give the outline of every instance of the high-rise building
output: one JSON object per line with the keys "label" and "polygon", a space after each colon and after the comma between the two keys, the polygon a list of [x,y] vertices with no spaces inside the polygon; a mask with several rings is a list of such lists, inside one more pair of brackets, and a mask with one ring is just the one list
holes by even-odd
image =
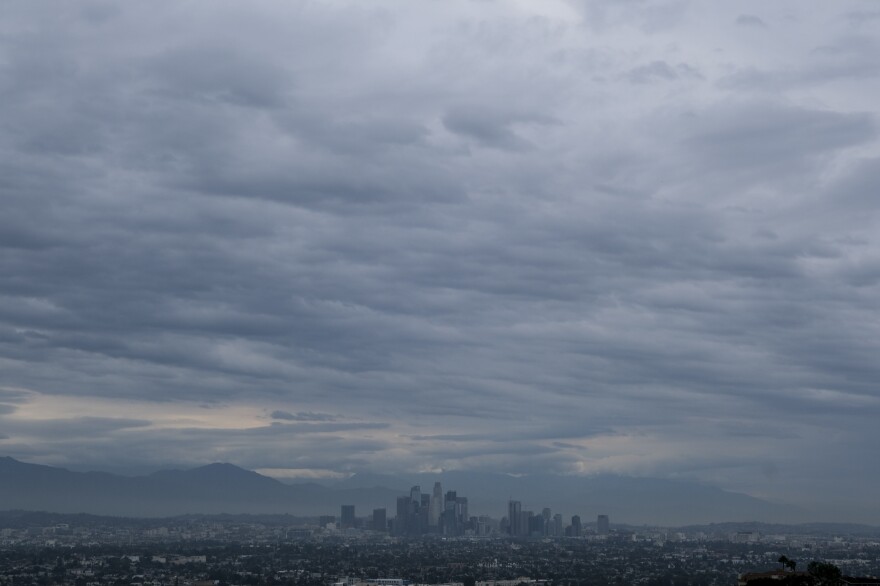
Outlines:
{"label": "high-rise building", "polygon": [[512,536],[517,536],[521,534],[520,523],[521,525],[521,502],[512,500],[509,501],[508,510],[509,534]]}
{"label": "high-rise building", "polygon": [[551,524],[552,530],[551,534],[555,536],[563,536],[563,519],[561,514],[558,513],[553,516],[553,519]]}
{"label": "high-rise building", "polygon": [[355,505],[341,505],[341,516],[340,523],[342,528],[349,528],[354,527],[355,523]]}
{"label": "high-rise building", "polygon": [[429,506],[429,525],[436,528],[439,524],[440,516],[443,510],[443,496],[441,484],[438,480],[434,485]]}
{"label": "high-rise building", "polygon": [[386,508],[373,509],[372,526],[373,530],[383,532],[387,530]]}
{"label": "high-rise building", "polygon": [[439,522],[439,529],[440,533],[451,536],[458,535],[460,529],[458,515],[458,499],[456,491],[447,491],[444,498],[443,507]]}
{"label": "high-rise building", "polygon": [[336,521],[336,517],[331,515],[324,515],[319,517],[319,526],[322,528],[326,528],[330,525],[335,525]]}
{"label": "high-rise building", "polygon": [[470,519],[467,498],[458,496],[456,491],[447,491],[444,496],[440,483],[436,481],[431,495],[422,494],[420,486],[413,486],[408,496],[400,496],[397,500],[396,516],[390,525],[393,534],[400,536],[419,536],[428,533],[439,533],[443,535],[456,536],[464,535],[467,531],[477,531],[477,518]]}
{"label": "high-rise building", "polygon": [[531,511],[520,511],[520,521],[518,527],[519,532],[516,534],[520,537],[526,537],[530,535],[530,530],[532,526],[532,517],[534,517],[534,513]]}
{"label": "high-rise building", "polygon": [[398,535],[406,535],[408,530],[411,504],[412,502],[410,496],[401,496],[397,498],[396,507],[396,516],[394,522],[394,533]]}
{"label": "high-rise building", "polygon": [[571,537],[579,537],[583,534],[582,531],[582,526],[581,519],[578,515],[574,515],[571,519]]}
{"label": "high-rise building", "polygon": [[542,537],[545,533],[545,524],[543,515],[531,515],[528,520],[528,534],[532,537]]}
{"label": "high-rise building", "polygon": [[609,534],[610,530],[610,523],[609,516],[600,514],[597,518],[597,531],[599,535],[605,535]]}

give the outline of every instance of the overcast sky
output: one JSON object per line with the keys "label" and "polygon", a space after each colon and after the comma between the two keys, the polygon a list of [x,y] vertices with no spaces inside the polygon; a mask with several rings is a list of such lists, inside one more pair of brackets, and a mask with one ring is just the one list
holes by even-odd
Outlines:
{"label": "overcast sky", "polygon": [[505,1],[143,2],[10,0],[0,4],[0,453],[31,462],[132,473],[222,461],[286,476],[331,477],[358,471],[387,472],[474,469],[521,474],[621,474],[693,479],[758,496],[795,503],[850,504],[873,516],[880,471],[877,430],[880,417],[880,140],[880,7],[874,2]]}

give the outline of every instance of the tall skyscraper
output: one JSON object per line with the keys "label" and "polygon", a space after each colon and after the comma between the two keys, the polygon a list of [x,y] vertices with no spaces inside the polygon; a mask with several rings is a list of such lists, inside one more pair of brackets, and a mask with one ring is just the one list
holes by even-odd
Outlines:
{"label": "tall skyscraper", "polygon": [[438,480],[434,485],[429,507],[429,525],[436,528],[439,524],[440,516],[443,510],[443,494],[441,484]]}
{"label": "tall skyscraper", "polygon": [[440,482],[436,482],[431,495],[422,494],[420,486],[413,486],[408,496],[401,496],[397,498],[396,516],[390,524],[392,534],[400,536],[420,536],[429,533],[437,533],[450,536],[460,536],[469,531],[476,531],[478,527],[477,520],[469,518],[468,499],[458,495],[456,491],[447,491],[444,495]]}
{"label": "tall skyscraper", "polygon": [[597,531],[599,535],[605,535],[609,534],[610,530],[610,521],[608,515],[598,515],[597,520]]}
{"label": "tall skyscraper", "polygon": [[528,520],[528,532],[529,536],[536,537],[543,536],[545,533],[545,524],[543,515],[531,515]]}
{"label": "tall skyscraper", "polygon": [[386,531],[387,527],[386,510],[385,508],[379,508],[373,510],[372,525],[373,530],[382,532]]}
{"label": "tall skyscraper", "polygon": [[582,534],[582,526],[581,519],[578,515],[574,515],[571,519],[571,537],[580,537]]}
{"label": "tall skyscraper", "polygon": [[355,523],[355,505],[341,505],[341,516],[340,523],[342,528],[349,528],[354,527]]}
{"label": "tall skyscraper", "polygon": [[408,530],[411,505],[412,502],[410,496],[401,496],[397,498],[396,507],[396,515],[393,527],[395,535],[406,535]]}
{"label": "tall skyscraper", "polygon": [[520,511],[520,521],[518,525],[518,529],[519,533],[517,535],[521,537],[525,537],[529,536],[532,525],[532,517],[534,517],[534,513],[531,511]]}
{"label": "tall skyscraper", "polygon": [[510,500],[508,508],[509,532],[511,536],[517,536],[521,534],[521,502]]}

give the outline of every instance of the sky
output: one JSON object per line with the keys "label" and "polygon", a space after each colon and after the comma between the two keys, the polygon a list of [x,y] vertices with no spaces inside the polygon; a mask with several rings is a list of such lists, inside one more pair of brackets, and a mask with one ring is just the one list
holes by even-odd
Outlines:
{"label": "sky", "polygon": [[880,193],[880,6],[870,1],[699,2],[682,0],[511,0],[43,2],[12,0],[0,4],[0,454],[30,462],[132,474],[222,461],[288,478],[334,479],[351,474],[478,470],[513,474],[630,475],[693,480],[756,496],[875,520],[880,464],[876,433],[880,407],[880,240],[877,197]]}

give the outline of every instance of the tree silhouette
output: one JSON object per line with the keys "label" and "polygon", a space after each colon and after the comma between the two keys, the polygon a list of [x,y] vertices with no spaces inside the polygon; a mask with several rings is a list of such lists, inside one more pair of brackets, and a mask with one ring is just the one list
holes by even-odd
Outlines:
{"label": "tree silhouette", "polygon": [[790,561],[788,557],[784,555],[781,555],[778,560],[778,561],[781,565],[784,572]]}
{"label": "tree silhouette", "polygon": [[808,565],[807,569],[810,575],[814,577],[821,586],[828,586],[837,585],[841,577],[841,572],[839,568],[833,564],[825,562],[812,561]]}

